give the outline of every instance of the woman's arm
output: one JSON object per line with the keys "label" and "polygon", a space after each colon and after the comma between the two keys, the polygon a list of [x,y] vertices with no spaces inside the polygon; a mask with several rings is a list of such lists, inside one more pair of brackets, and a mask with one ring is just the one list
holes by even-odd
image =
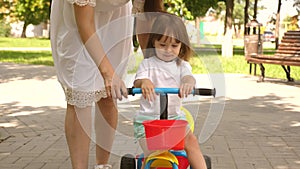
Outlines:
{"label": "woman's arm", "polygon": [[[79,34],[83,43],[94,61],[98,67],[100,72],[103,77],[106,90],[109,97],[113,96],[114,97],[121,99],[122,98],[121,91],[121,89],[125,97],[127,97],[127,94],[125,86],[121,80],[115,76],[114,75],[114,70],[103,49],[101,42],[96,33],[96,31],[94,19],[94,7],[93,7],[89,5],[83,6],[79,6],[75,4],[74,3],[74,7],[75,17]],[[112,85],[112,81],[116,82],[113,87]]]}
{"label": "woman's arm", "polygon": [[89,5],[83,6],[79,6],[75,4],[74,3],[74,7],[75,17],[79,33],[83,43],[86,43],[92,35],[96,32],[94,20],[94,7],[93,7]]}

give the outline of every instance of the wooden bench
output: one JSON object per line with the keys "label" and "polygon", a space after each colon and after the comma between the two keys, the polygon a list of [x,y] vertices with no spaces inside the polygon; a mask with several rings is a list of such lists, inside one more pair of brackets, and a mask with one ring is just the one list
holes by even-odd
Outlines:
{"label": "wooden bench", "polygon": [[[259,52],[257,52],[258,54],[253,55],[249,55],[245,57],[247,61],[250,65],[250,67],[252,63],[257,64],[259,64],[261,72],[261,74],[260,81],[264,81],[265,75],[265,69],[263,65],[264,64],[272,64],[281,65],[284,70],[286,74],[287,81],[291,81],[295,80],[291,77],[291,71],[290,66],[300,66],[300,31],[288,31],[286,32],[285,32],[280,44],[279,43],[278,48],[276,51],[274,55],[269,55],[259,54]],[[250,68],[250,74],[251,72],[251,66]]]}

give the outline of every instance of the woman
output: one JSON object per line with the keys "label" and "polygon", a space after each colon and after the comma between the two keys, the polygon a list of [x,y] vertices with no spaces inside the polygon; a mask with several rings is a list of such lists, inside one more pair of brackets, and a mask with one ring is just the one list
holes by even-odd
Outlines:
{"label": "woman", "polygon": [[117,108],[115,102],[116,99],[122,99],[122,95],[127,98],[127,91],[122,78],[126,70],[127,58],[130,53],[130,45],[132,29],[131,12],[131,2],[127,0],[52,0],[50,23],[51,21],[51,39],[52,53],[57,74],[58,79],[65,93],[67,104],[65,123],[65,132],[73,169],[87,169],[89,158],[89,147],[91,139],[92,127],[92,112],[94,102],[96,109],[95,113],[96,157],[96,164],[95,169],[109,169],[113,167],[108,162],[114,137],[114,133],[117,123]]}

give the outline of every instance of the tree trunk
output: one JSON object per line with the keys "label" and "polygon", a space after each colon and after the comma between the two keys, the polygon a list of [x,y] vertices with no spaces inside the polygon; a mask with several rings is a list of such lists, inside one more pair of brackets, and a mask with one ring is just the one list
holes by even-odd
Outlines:
{"label": "tree trunk", "polygon": [[[254,5],[254,15],[253,16],[254,20],[258,21],[257,20],[257,8],[258,0],[255,0]],[[253,30],[254,35],[255,34],[259,34],[260,32],[261,31],[257,29],[260,27],[254,27]]]}
{"label": "tree trunk", "polygon": [[197,31],[197,44],[200,45],[200,25],[199,27],[200,21],[200,17],[196,17],[195,20],[195,27]]}
{"label": "tree trunk", "polygon": [[21,38],[26,38],[26,29],[28,25],[24,20],[24,23],[22,31]]}
{"label": "tree trunk", "polygon": [[257,8],[258,0],[255,0],[254,7],[254,14],[253,18],[256,19],[257,19]]}
{"label": "tree trunk", "polygon": [[279,48],[278,47],[279,41],[279,36],[280,22],[280,16],[281,4],[281,0],[279,0],[278,5],[278,7],[276,16],[276,20],[275,35],[275,49]]}
{"label": "tree trunk", "polygon": [[232,25],[233,21],[232,16],[233,18],[233,12],[234,4],[233,0],[226,0],[226,11],[225,24],[224,37],[222,45],[222,56],[225,57],[232,57],[233,55],[233,48],[232,31]]}
{"label": "tree trunk", "polygon": [[246,25],[248,22],[249,16],[248,12],[249,6],[249,0],[247,0],[245,1],[244,16],[244,35],[247,34]]}

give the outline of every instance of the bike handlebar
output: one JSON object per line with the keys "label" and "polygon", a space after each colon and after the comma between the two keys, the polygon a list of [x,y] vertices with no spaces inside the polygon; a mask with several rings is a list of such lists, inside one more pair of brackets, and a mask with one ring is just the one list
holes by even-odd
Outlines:
{"label": "bike handlebar", "polygon": [[[199,88],[195,88],[192,92],[191,94],[196,95],[208,96],[212,96],[215,97],[216,93],[216,89]],[[179,92],[179,88],[154,88],[155,92],[159,94],[178,94]],[[127,88],[127,90],[129,95],[141,94],[142,92],[141,88]]]}

